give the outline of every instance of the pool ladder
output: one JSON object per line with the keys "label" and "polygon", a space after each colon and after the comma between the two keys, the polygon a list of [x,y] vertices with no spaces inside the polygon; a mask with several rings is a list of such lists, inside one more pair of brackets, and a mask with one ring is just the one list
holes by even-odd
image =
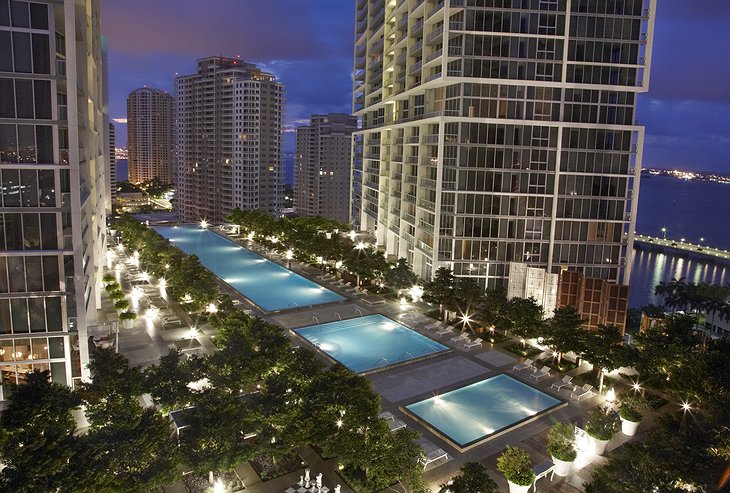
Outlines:
{"label": "pool ladder", "polygon": [[383,364],[387,365],[389,364],[389,360],[387,358],[383,357],[379,359],[374,363],[374,365],[375,367],[380,366]]}

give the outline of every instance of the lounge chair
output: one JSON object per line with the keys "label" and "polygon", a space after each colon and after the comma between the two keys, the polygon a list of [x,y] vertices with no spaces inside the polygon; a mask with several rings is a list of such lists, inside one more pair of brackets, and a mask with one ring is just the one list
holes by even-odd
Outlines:
{"label": "lounge chair", "polygon": [[555,382],[551,385],[551,389],[554,388],[559,391],[562,388],[570,385],[571,380],[572,381],[573,377],[568,375],[566,375],[559,381]]}
{"label": "lounge chair", "polygon": [[468,336],[469,335],[467,332],[463,332],[459,335],[451,338],[450,342],[457,344],[461,342],[464,342],[469,341]]}
{"label": "lounge chair", "polygon": [[387,421],[395,420],[395,417],[391,412],[387,411],[383,411],[378,415],[381,419],[385,419]]}
{"label": "lounge chair", "polygon": [[520,371],[530,368],[534,368],[534,361],[530,359],[527,359],[523,362],[518,364],[513,367],[513,370]]}
{"label": "lounge chair", "polygon": [[482,345],[483,339],[481,338],[477,338],[473,341],[472,341],[465,343],[464,348],[464,349],[468,350],[473,347],[481,347]]}
{"label": "lounge chair", "polygon": [[359,290],[355,290],[352,294],[353,294],[353,296],[367,295],[368,293],[367,289],[363,289]]}
{"label": "lounge chair", "polygon": [[434,321],[436,322],[424,323],[426,324],[421,324],[421,327],[426,330],[438,329],[439,328],[443,326],[443,322],[439,321]]}
{"label": "lounge chair", "polygon": [[454,332],[453,331],[453,327],[446,325],[444,325],[444,326],[436,331],[436,334],[439,336]]}
{"label": "lounge chair", "polygon": [[531,378],[533,378],[537,381],[539,381],[541,377],[549,376],[550,374],[550,368],[547,366],[543,366],[540,370],[536,370],[528,376]]}
{"label": "lounge chair", "polygon": [[439,448],[425,455],[425,456],[422,460],[423,466],[425,470],[428,465],[434,462],[438,461],[442,459],[448,459],[448,454],[444,450]]}
{"label": "lounge chair", "polygon": [[406,423],[401,420],[393,418],[395,419],[391,420],[387,420],[387,423],[391,432],[394,432],[400,429],[406,428]]}
{"label": "lounge chair", "polygon": [[596,394],[593,391],[593,386],[589,384],[584,384],[582,388],[574,389],[571,393],[570,398],[579,401],[584,397],[590,397]]}

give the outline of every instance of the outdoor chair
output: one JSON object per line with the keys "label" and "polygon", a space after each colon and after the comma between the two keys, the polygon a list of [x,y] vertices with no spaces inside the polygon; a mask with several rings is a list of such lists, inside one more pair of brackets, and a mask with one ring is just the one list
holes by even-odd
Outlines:
{"label": "outdoor chair", "polygon": [[460,342],[464,342],[469,340],[468,337],[468,332],[464,332],[459,335],[451,338],[450,342],[456,343],[457,344]]}
{"label": "outdoor chair", "polygon": [[513,370],[520,371],[530,368],[534,368],[534,361],[530,359],[527,359],[523,362],[518,364],[513,367]]}
{"label": "outdoor chair", "polygon": [[436,322],[432,322],[425,324],[422,325],[422,329],[429,330],[441,328],[444,324],[442,321],[434,321]]}
{"label": "outdoor chair", "polygon": [[571,380],[572,381],[573,377],[568,375],[566,375],[559,381],[555,382],[551,385],[551,389],[554,388],[559,391],[562,388],[570,385]]}
{"label": "outdoor chair", "polygon": [[464,348],[464,349],[468,350],[472,348],[473,347],[482,347],[483,338],[477,338],[473,341],[471,341],[467,343],[465,343]]}
{"label": "outdoor chair", "polygon": [[534,371],[534,372],[529,375],[530,378],[534,378],[537,382],[538,381],[543,377],[551,375],[550,374],[550,369],[549,367],[545,365],[539,370]]}
{"label": "outdoor chair", "polygon": [[579,401],[584,397],[590,397],[596,394],[593,391],[593,386],[589,384],[584,384],[583,387],[575,389],[571,392],[570,398]]}
{"label": "outdoor chair", "polygon": [[365,295],[368,294],[368,293],[367,289],[360,289],[362,290],[357,290],[352,293],[355,296]]}
{"label": "outdoor chair", "polygon": [[382,419],[386,420],[387,421],[395,420],[395,416],[389,411],[382,411],[378,416]]}
{"label": "outdoor chair", "polygon": [[425,470],[428,465],[434,462],[438,461],[442,459],[448,459],[448,454],[444,450],[439,448],[425,455],[426,456],[422,459],[422,463]]}
{"label": "outdoor chair", "polygon": [[436,334],[439,336],[454,332],[453,331],[453,327],[446,325],[443,326],[443,327],[436,331]]}

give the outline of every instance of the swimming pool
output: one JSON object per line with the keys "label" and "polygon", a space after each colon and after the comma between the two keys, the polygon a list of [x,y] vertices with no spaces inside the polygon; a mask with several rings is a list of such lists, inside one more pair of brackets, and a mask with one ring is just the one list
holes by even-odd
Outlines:
{"label": "swimming pool", "polygon": [[561,405],[565,403],[505,374],[501,374],[406,406],[405,409],[426,423],[432,428],[463,449],[489,438],[515,425]]}
{"label": "swimming pool", "polygon": [[186,253],[197,255],[204,266],[265,311],[270,312],[343,300],[342,296],[321,286],[210,231],[195,226],[155,226],[156,231]]}
{"label": "swimming pool", "polygon": [[449,348],[410,329],[380,314],[375,314],[367,316],[294,329],[296,333],[303,337],[331,357],[357,373],[362,373],[445,351]]}

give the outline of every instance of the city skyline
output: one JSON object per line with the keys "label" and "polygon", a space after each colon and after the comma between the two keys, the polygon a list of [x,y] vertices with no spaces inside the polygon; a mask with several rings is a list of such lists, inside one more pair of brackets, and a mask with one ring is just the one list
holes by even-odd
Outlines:
{"label": "city skyline", "polygon": [[[194,68],[192,60],[215,54],[235,56],[271,72],[286,85],[284,153],[295,150],[295,126],[307,124],[310,113],[351,112],[354,1],[329,0],[313,4],[291,0],[277,0],[263,4],[220,1],[203,5],[185,0],[173,18],[163,4],[102,0],[104,34],[108,37],[110,57],[110,114],[117,121],[126,117],[125,98],[130,91],[146,85],[171,92],[175,72],[186,73]],[[666,0],[658,6],[650,91],[639,99],[638,121],[648,127],[644,163],[648,167],[677,168],[730,173],[730,137],[720,130],[730,127],[730,68],[717,63],[730,48],[730,36],[722,36],[722,27],[730,18],[730,5],[720,0]],[[218,27],[212,33],[201,20],[214,17]],[[289,12],[285,18],[276,18],[281,11]],[[126,134],[123,128],[118,128],[118,137]]]}

